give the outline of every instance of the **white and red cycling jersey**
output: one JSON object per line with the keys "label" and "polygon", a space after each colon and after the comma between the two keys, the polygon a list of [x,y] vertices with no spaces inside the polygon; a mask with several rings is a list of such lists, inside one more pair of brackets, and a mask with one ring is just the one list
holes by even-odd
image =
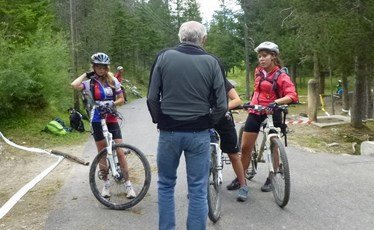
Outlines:
{"label": "white and red cycling jersey", "polygon": [[[83,88],[83,90],[92,95],[94,101],[97,102],[104,102],[106,101],[111,102],[115,101],[116,95],[118,95],[122,94],[121,84],[120,84],[118,80],[113,78],[114,86],[111,87],[108,83],[103,84],[99,81],[96,79],[99,78],[95,75],[91,80],[87,80],[82,82]],[[96,109],[93,114],[92,121],[93,122],[100,122],[101,118],[100,119],[99,111]],[[110,114],[109,113],[106,117],[106,122],[108,123],[112,123],[117,122],[117,118],[114,116]],[[90,82],[93,81],[92,83]]]}

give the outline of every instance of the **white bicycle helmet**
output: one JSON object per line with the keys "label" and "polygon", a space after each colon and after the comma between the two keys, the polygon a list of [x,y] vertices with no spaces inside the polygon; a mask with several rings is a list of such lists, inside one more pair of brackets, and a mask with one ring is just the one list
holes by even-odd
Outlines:
{"label": "white bicycle helmet", "polygon": [[104,53],[99,52],[94,54],[91,57],[91,63],[95,64],[99,64],[108,65],[110,64],[110,59],[108,55]]}
{"label": "white bicycle helmet", "polygon": [[273,42],[265,41],[266,42],[262,42],[259,46],[254,49],[254,51],[258,53],[259,52],[263,50],[266,50],[274,52],[279,55],[279,50],[278,46],[274,43]]}
{"label": "white bicycle helmet", "polygon": [[117,71],[124,69],[122,66],[118,66],[117,69]]}

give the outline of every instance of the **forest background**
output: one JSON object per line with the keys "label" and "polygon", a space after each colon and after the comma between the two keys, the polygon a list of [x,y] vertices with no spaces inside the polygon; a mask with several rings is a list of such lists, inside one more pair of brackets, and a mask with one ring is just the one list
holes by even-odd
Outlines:
{"label": "forest background", "polygon": [[[111,58],[111,71],[115,71],[116,66],[121,65],[125,68],[125,77],[137,86],[145,96],[147,88],[150,68],[158,51],[167,47],[172,47],[178,43],[177,33],[180,25],[185,21],[191,20],[202,21],[197,0],[24,0],[10,1],[0,0],[0,130],[8,135],[17,136],[27,133],[26,137],[31,143],[40,141],[42,136],[38,133],[53,116],[68,117],[67,108],[74,107],[81,110],[79,94],[73,92],[69,83],[80,74],[90,69],[90,56],[96,52],[106,52]],[[373,106],[374,38],[374,1],[362,0],[277,0],[237,0],[242,10],[234,12],[225,5],[225,1],[221,0],[221,7],[213,16],[212,21],[205,23],[208,30],[208,41],[204,49],[222,59],[229,78],[239,83],[237,89],[244,99],[251,95],[253,80],[252,72],[257,62],[257,57],[253,50],[260,42],[268,40],[276,43],[280,46],[283,63],[288,68],[300,95],[307,95],[307,83],[309,79],[316,79],[319,83],[319,94],[330,95],[334,92],[338,78],[343,81],[343,109],[351,110],[351,125],[355,128],[361,128],[365,119],[373,118]],[[79,140],[78,133],[67,138],[68,141]],[[46,138],[57,143],[62,139]]]}

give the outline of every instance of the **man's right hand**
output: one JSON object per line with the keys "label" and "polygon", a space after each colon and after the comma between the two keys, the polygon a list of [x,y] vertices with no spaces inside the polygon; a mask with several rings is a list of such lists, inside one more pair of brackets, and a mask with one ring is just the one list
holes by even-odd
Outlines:
{"label": "man's right hand", "polygon": [[91,79],[92,79],[92,78],[95,74],[95,72],[93,71],[89,72],[86,72],[86,78]]}

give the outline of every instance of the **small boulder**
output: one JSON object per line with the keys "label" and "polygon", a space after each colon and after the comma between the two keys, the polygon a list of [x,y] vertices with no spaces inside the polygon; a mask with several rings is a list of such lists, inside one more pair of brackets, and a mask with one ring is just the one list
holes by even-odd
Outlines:
{"label": "small boulder", "polygon": [[363,141],[361,144],[361,155],[372,156],[374,156],[374,141]]}

